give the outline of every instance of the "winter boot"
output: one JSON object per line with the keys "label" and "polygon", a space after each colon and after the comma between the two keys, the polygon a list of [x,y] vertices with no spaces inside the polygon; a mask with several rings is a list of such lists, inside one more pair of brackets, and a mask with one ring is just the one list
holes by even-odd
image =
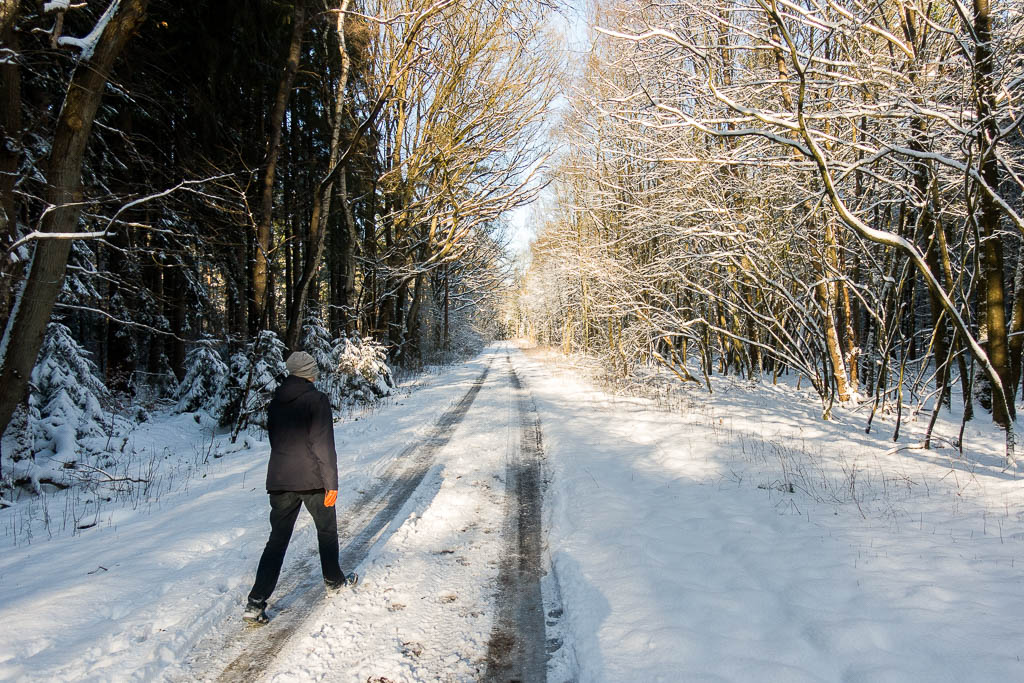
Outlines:
{"label": "winter boot", "polygon": [[328,594],[333,594],[338,592],[344,588],[353,588],[358,584],[359,578],[355,572],[351,572],[340,582],[336,582],[326,581],[325,583]]}
{"label": "winter boot", "polygon": [[264,624],[268,622],[269,618],[265,610],[265,603],[260,603],[249,601],[243,613],[243,620],[251,624]]}

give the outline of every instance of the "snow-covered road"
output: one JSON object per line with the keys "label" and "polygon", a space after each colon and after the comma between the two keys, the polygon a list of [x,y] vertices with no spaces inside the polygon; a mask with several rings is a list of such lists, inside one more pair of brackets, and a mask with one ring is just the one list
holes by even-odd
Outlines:
{"label": "snow-covered road", "polygon": [[[270,681],[305,680],[537,680],[544,672],[544,619],[540,603],[539,510],[532,544],[533,570],[518,571],[520,561],[529,562],[531,550],[522,551],[518,524],[522,501],[517,484],[522,436],[521,389],[516,386],[507,352],[494,348],[484,356],[491,369],[475,401],[432,456],[432,472],[410,500],[391,520],[392,533],[369,552],[369,560],[361,565],[362,585],[353,592],[329,601],[306,621],[267,673]],[[504,605],[521,605],[507,615]],[[536,600],[527,599],[532,587]],[[541,503],[536,497],[525,505]]]}
{"label": "snow-covered road", "polygon": [[[213,459],[157,500],[100,514],[100,523],[76,536],[44,537],[41,520],[30,545],[23,534],[4,536],[0,564],[0,680],[186,680],[242,677],[249,662],[269,681],[577,680],[582,681],[1024,681],[1018,646],[1023,640],[1024,497],[1019,480],[980,459],[957,463],[941,452],[919,455],[896,451],[853,421],[823,423],[805,394],[788,387],[726,387],[712,398],[696,392],[692,409],[681,415],[658,410],[647,400],[610,397],[568,372],[506,346],[493,346],[470,363],[428,376],[395,403],[336,426],[341,473],[339,516],[345,567],[362,574],[358,589],[324,597],[309,519],[300,515],[268,628],[245,631],[238,617],[266,536],[265,444]],[[190,415],[157,421],[136,436],[167,457],[203,448]]]}
{"label": "snow-covered road", "polygon": [[[399,527],[404,517],[400,514],[434,465],[439,452],[448,444],[455,429],[473,404],[491,369],[490,362],[458,402],[442,414],[428,434],[408,444],[380,477],[380,481],[359,496],[355,503],[343,512],[339,525],[339,536],[347,541],[341,552],[342,565],[351,569],[362,565],[377,542],[385,540],[386,531]],[[305,627],[307,619],[316,617],[324,593],[316,578],[316,564],[311,557],[308,562],[292,569],[286,579],[292,579],[293,587],[277,591],[275,617],[267,627],[247,630],[244,635],[232,639],[231,647],[216,645],[212,650],[218,659],[230,652],[230,663],[218,680],[225,681],[246,681],[265,671],[296,632]],[[202,665],[203,670],[216,671],[216,664]]]}

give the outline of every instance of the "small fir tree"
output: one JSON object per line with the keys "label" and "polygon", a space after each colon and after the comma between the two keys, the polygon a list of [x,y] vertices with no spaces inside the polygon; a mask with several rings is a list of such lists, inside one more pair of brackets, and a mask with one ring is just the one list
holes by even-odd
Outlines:
{"label": "small fir tree", "polygon": [[322,378],[324,389],[336,410],[344,405],[371,402],[391,394],[395,385],[392,372],[386,361],[387,353],[384,346],[371,339],[363,340],[357,337],[353,339],[342,337],[334,342],[331,355],[332,372],[326,378]]}
{"label": "small fir tree", "polygon": [[265,411],[274,390],[287,373],[284,357],[285,348],[283,343],[273,331],[265,330],[260,332],[255,340],[246,345],[245,351],[236,352],[230,360],[226,406],[219,419],[221,426],[236,425],[236,433],[250,423],[265,427]]}
{"label": "small fir tree", "polygon": [[332,360],[332,345],[330,334],[319,314],[313,311],[307,318],[302,330],[301,349],[311,355],[317,363],[320,378],[316,384],[319,389],[324,390],[326,378],[335,371]]}
{"label": "small fir tree", "polygon": [[[59,322],[50,322],[38,359],[31,376],[27,420],[32,443],[31,454],[40,468],[51,470],[55,473],[64,468],[70,467],[92,450],[82,441],[89,437],[104,437],[112,418],[102,405],[110,399],[108,390],[98,376],[95,364],[88,358],[88,354],[72,336],[69,328]],[[38,481],[40,472],[32,474],[32,479]]]}
{"label": "small fir tree", "polygon": [[204,335],[186,355],[186,373],[176,391],[177,405],[176,412],[192,412],[203,410],[217,417],[222,413],[226,399],[226,389],[229,371],[216,348],[217,341]]}

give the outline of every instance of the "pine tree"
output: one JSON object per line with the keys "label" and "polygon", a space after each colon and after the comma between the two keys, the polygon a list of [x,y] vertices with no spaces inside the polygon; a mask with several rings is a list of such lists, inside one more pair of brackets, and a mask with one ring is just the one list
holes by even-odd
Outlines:
{"label": "pine tree", "polygon": [[224,362],[216,348],[216,341],[210,337],[203,336],[188,353],[186,359],[186,374],[179,385],[175,394],[177,401],[176,412],[191,412],[203,410],[214,416],[218,416],[222,413],[226,399],[226,388],[229,372],[228,366]]}
{"label": "pine tree", "polygon": [[312,313],[306,315],[306,321],[304,325],[301,343],[301,349],[311,355],[316,361],[320,377],[317,383],[319,389],[324,390],[324,381],[334,370],[332,359],[333,346],[330,335],[323,320],[318,314]]}
{"label": "pine tree", "polygon": [[387,352],[384,346],[372,340],[363,340],[358,337],[351,339],[342,337],[334,341],[331,356],[332,371],[328,376],[322,378],[323,389],[330,399],[333,407],[340,409],[343,405],[370,402],[391,394],[395,384],[391,369],[386,362]]}
{"label": "pine tree", "polygon": [[219,418],[221,426],[235,425],[235,435],[251,423],[265,428],[266,417],[265,413],[274,389],[287,374],[284,358],[285,346],[273,331],[265,330],[260,332],[255,341],[246,345],[245,350],[235,353],[230,360],[226,406]]}
{"label": "pine tree", "polygon": [[[13,471],[7,473],[17,479],[28,479],[38,492],[41,481],[64,482],[77,463],[101,451],[115,418],[104,406],[109,402],[110,396],[88,354],[72,336],[66,325],[52,321],[48,326],[37,363],[31,374],[27,410],[23,413],[24,421],[19,420],[19,431],[25,436],[14,440],[24,451],[12,454]],[[99,444],[88,442],[93,438],[99,439]]]}

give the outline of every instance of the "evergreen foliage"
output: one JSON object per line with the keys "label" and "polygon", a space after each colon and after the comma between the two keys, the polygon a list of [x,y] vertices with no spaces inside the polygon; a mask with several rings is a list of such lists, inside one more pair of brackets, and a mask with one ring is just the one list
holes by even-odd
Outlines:
{"label": "evergreen foliage", "polygon": [[212,415],[220,415],[223,411],[226,398],[226,388],[229,370],[217,350],[215,340],[205,336],[197,341],[186,357],[187,372],[176,390],[177,405],[176,412],[193,412],[202,410]]}
{"label": "evergreen foliage", "polygon": [[221,426],[235,425],[239,429],[250,424],[265,427],[266,419],[265,412],[274,390],[287,373],[284,357],[285,345],[273,331],[265,330],[260,332],[255,341],[246,345],[245,349],[232,355],[229,366],[225,406],[218,418]]}
{"label": "evergreen foliage", "polygon": [[74,340],[69,329],[59,321],[49,324],[37,364],[32,373],[32,387],[29,397],[29,411],[34,423],[34,452],[38,455],[52,455],[62,460],[73,461],[77,456],[79,438],[103,435],[108,417],[101,403],[109,397],[109,392],[97,374],[97,369],[85,350]]}
{"label": "evergreen foliage", "polygon": [[363,340],[357,337],[353,339],[343,337],[335,340],[331,354],[331,373],[321,377],[322,390],[328,395],[332,405],[336,410],[348,405],[371,402],[391,394],[395,386],[392,371],[387,362],[387,351],[383,345],[373,340]]}
{"label": "evergreen foliage", "polygon": [[320,378],[317,383],[318,388],[323,388],[321,384],[325,378],[333,372],[332,352],[333,348],[330,333],[321,317],[317,313],[312,313],[307,316],[303,329],[300,348],[316,360]]}
{"label": "evergreen foliage", "polygon": [[89,355],[72,336],[69,328],[60,322],[51,322],[48,326],[38,361],[32,373],[27,407],[19,412],[13,424],[11,442],[17,450],[9,455],[14,470],[4,472],[9,479],[28,481],[37,492],[42,481],[64,485],[78,464],[89,460],[102,451],[110,432],[123,427],[123,420],[117,419],[109,409],[111,397]]}

